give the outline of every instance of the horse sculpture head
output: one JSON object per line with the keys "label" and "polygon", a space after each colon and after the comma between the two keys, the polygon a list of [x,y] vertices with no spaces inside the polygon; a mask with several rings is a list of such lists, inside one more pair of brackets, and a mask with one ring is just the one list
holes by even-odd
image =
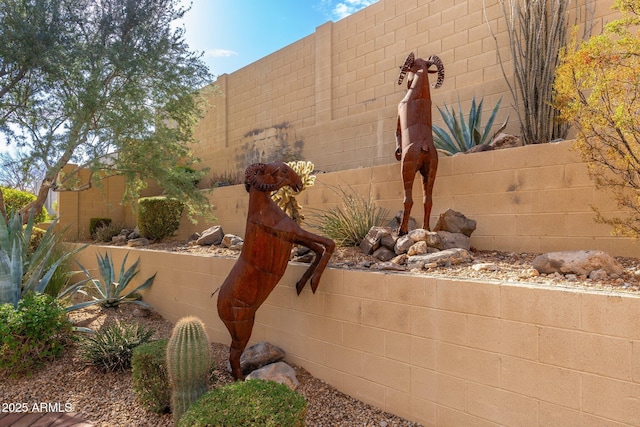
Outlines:
{"label": "horse sculpture head", "polygon": [[[404,63],[400,68],[400,73],[398,79],[398,85],[402,84],[402,82],[407,74],[410,74],[407,83],[407,88],[410,88],[413,81],[414,74],[421,68],[423,68],[429,73],[437,73],[437,78],[436,83],[431,86],[435,89],[438,88],[443,84],[444,78],[444,67],[442,62],[438,56],[434,55],[430,56],[426,61],[420,58],[416,59],[414,54],[412,51],[407,57]],[[430,70],[430,68],[435,65],[437,70]]]}
{"label": "horse sculpture head", "polygon": [[300,191],[304,185],[297,173],[289,166],[285,163],[281,162],[274,162],[266,164],[260,163],[254,164],[248,167],[245,172],[245,187],[248,193],[251,187],[263,192],[272,192],[288,185],[295,191]]}

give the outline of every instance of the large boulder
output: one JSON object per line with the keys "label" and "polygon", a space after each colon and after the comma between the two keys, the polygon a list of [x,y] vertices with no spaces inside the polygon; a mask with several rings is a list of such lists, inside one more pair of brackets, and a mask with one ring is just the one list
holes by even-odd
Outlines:
{"label": "large boulder", "polygon": [[296,390],[299,385],[295,370],[290,366],[284,362],[276,362],[262,367],[253,371],[246,376],[245,380],[258,379],[272,381],[288,386],[292,390]]}
{"label": "large boulder", "polygon": [[[284,359],[285,353],[282,349],[268,342],[260,342],[246,349],[245,349],[240,359],[242,373],[245,375],[266,365],[278,362]],[[227,370],[231,373],[231,368],[229,363],[227,363]]]}
{"label": "large boulder", "polygon": [[468,218],[462,213],[449,209],[441,214],[433,231],[444,231],[452,233],[461,233],[470,237],[473,232],[476,228],[476,221]]}
{"label": "large boulder", "polygon": [[200,236],[196,239],[196,244],[201,246],[220,245],[225,235],[224,231],[220,225],[216,225],[209,228],[202,232]]}
{"label": "large boulder", "polygon": [[571,251],[551,252],[537,256],[533,261],[532,265],[540,273],[548,274],[557,272],[563,274],[575,274],[588,276],[592,271],[603,270],[609,275],[614,274],[621,275],[625,269],[615,259],[604,251],[592,250],[583,250],[581,251]]}
{"label": "large boulder", "polygon": [[418,269],[427,268],[431,266],[446,266],[455,265],[463,263],[472,262],[473,258],[467,250],[459,248],[454,248],[433,253],[420,255],[410,256],[407,261],[408,269]]}

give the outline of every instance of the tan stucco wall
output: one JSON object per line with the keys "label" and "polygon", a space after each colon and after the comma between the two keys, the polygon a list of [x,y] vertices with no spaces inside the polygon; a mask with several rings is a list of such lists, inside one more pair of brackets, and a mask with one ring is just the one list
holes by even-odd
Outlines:
{"label": "tan stucco wall", "polygon": [[[314,376],[363,401],[426,426],[565,427],[640,426],[640,299],[636,296],[491,281],[485,282],[435,278],[411,274],[388,274],[327,268],[315,295],[307,287],[296,297],[295,284],[307,266],[292,263],[278,286],[257,313],[251,344],[265,339],[286,350],[286,361],[302,366]],[[173,323],[182,316],[195,315],[204,320],[211,341],[229,343],[230,338],[216,311],[216,298],[210,294],[220,286],[236,260],[195,255],[132,249],[129,263],[140,257],[139,282],[157,272],[155,282],[142,296],[164,317]],[[76,256],[86,268],[95,268],[95,250],[111,252],[118,267],[128,248],[91,246]]]}
{"label": "tan stucco wall", "polygon": [[[572,148],[572,142],[545,144],[440,158],[433,198],[434,203],[430,225],[434,227],[439,215],[448,209],[459,211],[477,222],[477,228],[471,238],[471,245],[477,249],[528,252],[543,252],[565,250],[596,249],[608,251],[611,255],[640,257],[640,243],[631,239],[610,236],[610,226],[594,223],[595,215],[591,206],[597,206],[603,214],[611,216],[619,212],[615,203],[609,198],[606,190],[597,190],[588,176],[586,166]],[[316,184],[300,194],[298,198],[307,216],[313,215],[313,209],[324,209],[340,205],[340,199],[334,188],[351,189],[365,195],[369,194],[377,204],[388,209],[393,215],[402,208],[403,194],[399,163],[355,169],[317,175]],[[136,221],[129,208],[119,205],[123,183],[105,186],[105,191],[96,189],[79,193],[60,193],[61,226],[70,226],[69,236],[73,238],[78,231],[82,237],[88,235],[89,219],[93,216],[107,216],[133,227]],[[243,185],[216,188],[209,196],[215,210],[216,222],[199,221],[196,225],[184,217],[176,238],[185,239],[195,232],[200,232],[214,224],[221,224],[225,232],[243,236],[247,212],[248,196]],[[422,224],[422,185],[418,175],[413,190],[414,206],[411,214]],[[108,204],[103,200],[103,193],[108,196]]]}
{"label": "tan stucco wall", "polygon": [[[394,163],[395,136],[397,105],[404,95],[407,85],[397,85],[398,68],[411,50],[419,57],[438,55],[444,63],[446,77],[443,87],[432,91],[434,123],[444,127],[436,106],[456,105],[459,98],[467,115],[472,97],[484,98],[485,120],[501,97],[502,103],[495,122],[497,126],[510,116],[507,133],[520,134],[513,100],[498,59],[496,43],[487,24],[481,0],[436,0],[428,1],[406,0],[380,0],[374,4],[335,23],[329,22],[318,27],[314,33],[233,73],[219,76],[216,83],[219,95],[209,96],[209,111],[197,127],[196,137],[202,142],[193,149],[215,176],[244,170],[251,163],[295,157],[313,162],[318,169],[331,172]],[[506,27],[498,0],[486,0],[486,15],[500,44],[500,51],[507,75],[512,74]],[[612,0],[598,0],[594,23],[595,34],[613,17]],[[584,6],[580,6],[577,23],[584,20]],[[571,24],[576,14],[575,2],[571,2]]]}

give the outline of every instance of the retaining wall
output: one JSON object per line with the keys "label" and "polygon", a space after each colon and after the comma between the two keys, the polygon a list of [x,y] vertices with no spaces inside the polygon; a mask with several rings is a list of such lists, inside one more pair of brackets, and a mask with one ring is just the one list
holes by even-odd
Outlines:
{"label": "retaining wall", "polygon": [[[267,340],[287,351],[286,361],[296,364],[343,392],[382,409],[428,426],[458,426],[565,427],[640,426],[640,299],[636,296],[493,281],[487,282],[428,277],[421,275],[327,269],[315,295],[307,287],[296,297],[295,284],[307,266],[291,262],[282,280],[258,312],[251,343]],[[173,322],[186,315],[196,315],[204,321],[211,341],[230,343],[230,338],[216,311],[216,299],[210,296],[222,283],[236,260],[175,253],[131,249],[130,262],[141,256],[139,282],[157,272],[155,283],[142,295],[164,318]],[[118,266],[128,248],[91,246],[76,256],[84,266],[95,268],[95,250],[111,251]]]}

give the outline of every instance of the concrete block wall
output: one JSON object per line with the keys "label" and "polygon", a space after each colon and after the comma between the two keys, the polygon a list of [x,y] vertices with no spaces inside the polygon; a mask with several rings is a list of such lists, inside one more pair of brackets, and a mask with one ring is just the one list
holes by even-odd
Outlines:
{"label": "concrete block wall", "polygon": [[[339,390],[382,409],[428,426],[460,426],[565,427],[640,426],[640,300],[638,296],[495,281],[485,282],[432,277],[410,274],[389,274],[328,268],[315,295],[307,287],[296,297],[295,284],[307,266],[291,262],[283,279],[258,312],[251,343],[267,340],[287,351],[286,360],[302,367]],[[142,296],[171,323],[186,315],[196,315],[204,321],[211,341],[229,343],[230,338],[216,311],[216,299],[210,295],[220,286],[236,260],[232,259],[132,249],[129,262],[141,257],[139,281],[157,272],[155,283]],[[76,256],[86,268],[95,268],[95,251],[111,251],[118,266],[128,248],[91,246]]]}
{"label": "concrete block wall", "polygon": [[[440,214],[451,208],[477,221],[477,230],[472,234],[471,245],[478,249],[537,253],[564,250],[604,250],[615,256],[640,257],[640,243],[628,238],[611,236],[609,226],[596,223],[592,206],[598,207],[603,214],[611,216],[622,213],[604,190],[597,190],[588,175],[586,165],[572,149],[572,141],[561,142],[441,158],[433,194],[433,207],[430,223],[433,228]],[[338,189],[356,192],[388,210],[392,216],[402,209],[403,192],[399,163],[319,174],[314,185],[297,196],[309,220],[318,209],[326,209],[342,205]],[[60,194],[61,226],[71,226],[69,236],[74,239],[87,233],[90,216],[108,216],[133,228],[135,220],[130,208],[120,205],[121,194],[94,189],[89,192]],[[201,232],[213,224],[221,224],[225,232],[243,236],[247,213],[248,196],[242,184],[214,189],[209,195],[217,221],[212,222],[201,219],[195,225],[185,216],[175,238],[186,239],[195,232]],[[411,214],[421,225],[423,218],[421,178],[417,175],[413,190],[414,206]],[[80,230],[80,235],[74,235],[73,230]],[[120,188],[118,184],[110,187]]]}
{"label": "concrete block wall", "polygon": [[[311,161],[321,170],[332,172],[394,163],[397,104],[404,95],[406,87],[397,85],[398,68],[411,50],[419,57],[440,56],[445,66],[446,79],[442,88],[432,91],[434,124],[444,126],[435,106],[456,105],[459,99],[467,112],[472,98],[484,99],[485,118],[502,97],[496,122],[501,123],[510,115],[507,132],[518,135],[519,127],[513,99],[504,76],[512,75],[512,70],[504,17],[498,0],[477,1],[463,0],[380,0],[345,19],[320,25],[314,33],[233,73],[220,76],[215,83],[218,91],[208,96],[209,110],[196,128],[196,137],[201,142],[194,146],[194,152],[211,171],[212,176],[241,171],[252,162],[297,158]],[[613,0],[599,0],[595,11],[594,34],[617,15],[610,9]],[[578,6],[572,5],[570,22],[583,23],[585,19],[583,2]],[[498,58],[498,52],[503,60],[504,74]]]}

